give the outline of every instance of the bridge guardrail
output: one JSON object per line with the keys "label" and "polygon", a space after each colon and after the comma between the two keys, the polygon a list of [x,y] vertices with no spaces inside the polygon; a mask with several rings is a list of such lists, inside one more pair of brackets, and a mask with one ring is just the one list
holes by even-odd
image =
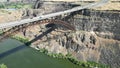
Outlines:
{"label": "bridge guardrail", "polygon": [[45,15],[37,16],[39,17],[34,17],[31,19],[32,18],[25,19],[18,21],[11,22],[7,23],[0,24],[0,29],[8,28],[21,25],[24,24],[30,23],[36,21],[46,19],[51,17],[60,16],[58,15],[69,13],[80,10],[87,8],[89,8],[97,6],[97,7],[100,6],[101,6],[109,1],[110,0],[100,0],[102,1],[90,4],[83,6],[74,7],[74,8],[63,11],[58,12]]}

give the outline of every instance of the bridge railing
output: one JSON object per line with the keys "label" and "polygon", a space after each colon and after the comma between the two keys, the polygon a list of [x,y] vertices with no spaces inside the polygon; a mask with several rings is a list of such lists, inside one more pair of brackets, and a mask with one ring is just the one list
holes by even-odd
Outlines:
{"label": "bridge railing", "polygon": [[45,15],[43,15],[36,17],[25,19],[17,21],[6,23],[0,24],[0,29],[9,28],[17,26],[24,24],[30,23],[36,21],[45,19],[57,16],[64,14],[69,13],[80,10],[87,8],[91,8],[96,6],[98,6],[96,7],[101,6],[109,1],[110,0],[101,0],[101,1],[94,3],[93,3],[83,6],[74,7],[74,8],[63,11],[58,12]]}

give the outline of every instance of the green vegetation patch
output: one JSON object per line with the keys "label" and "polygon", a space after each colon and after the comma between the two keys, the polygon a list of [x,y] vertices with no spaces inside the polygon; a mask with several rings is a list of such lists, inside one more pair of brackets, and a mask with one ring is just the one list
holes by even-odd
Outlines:
{"label": "green vegetation patch", "polygon": [[0,64],[0,68],[6,68],[8,67],[4,64]]}
{"label": "green vegetation patch", "polygon": [[29,40],[30,39],[19,36],[11,36],[11,38],[12,38],[24,43],[27,43]]}
{"label": "green vegetation patch", "polygon": [[25,8],[32,8],[32,4],[18,3],[20,2],[16,3],[12,2],[14,3],[8,3],[10,4],[4,3],[0,4],[0,8],[6,9],[7,7],[7,9],[10,8],[18,9]]}
{"label": "green vegetation patch", "polygon": [[59,58],[66,59],[73,63],[74,64],[78,65],[85,68],[110,68],[108,65],[104,65],[99,63],[93,62],[90,61],[86,62],[79,61],[73,57],[71,57],[73,56],[69,53],[65,55],[64,55],[61,53],[58,54],[54,53],[50,53],[47,49],[43,48],[44,49],[40,49],[39,51],[46,54],[47,55],[54,58]]}
{"label": "green vegetation patch", "polygon": [[4,33],[2,32],[4,31],[0,30],[0,35]]}

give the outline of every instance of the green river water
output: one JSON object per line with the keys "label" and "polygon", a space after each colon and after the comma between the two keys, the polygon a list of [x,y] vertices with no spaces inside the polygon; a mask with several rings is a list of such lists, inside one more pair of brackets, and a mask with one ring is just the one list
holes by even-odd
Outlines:
{"label": "green river water", "polygon": [[41,53],[34,49],[24,45],[24,44],[16,40],[10,39],[5,39],[7,40],[0,41],[0,64],[2,64],[2,63],[6,65],[7,65],[8,68],[82,68],[80,67],[76,65],[75,65],[69,61],[65,59],[59,59],[50,57],[42,53]]}

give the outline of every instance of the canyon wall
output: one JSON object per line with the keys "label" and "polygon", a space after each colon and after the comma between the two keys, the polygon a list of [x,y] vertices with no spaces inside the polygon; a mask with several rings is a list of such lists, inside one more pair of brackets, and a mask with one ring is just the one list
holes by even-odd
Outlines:
{"label": "canyon wall", "polygon": [[[76,31],[72,31],[62,26],[58,25],[50,25],[52,26],[48,27],[47,28],[48,24],[44,24],[34,25],[28,28],[24,31],[19,32],[17,35],[19,35],[23,36],[32,40],[32,39],[37,38],[38,40],[33,43],[32,47],[36,49],[43,48],[47,49],[49,52],[66,54],[69,53],[79,60],[84,61],[93,61],[109,65],[112,67],[110,68],[119,68],[120,66],[120,57],[119,59],[120,53],[120,19],[119,21],[120,16],[120,12],[118,11],[106,11],[98,10],[87,9],[79,11],[70,14],[64,18],[62,20],[67,22],[75,27]],[[48,8],[46,9],[50,11],[49,12],[44,10],[44,13],[50,13],[53,11],[58,11],[58,6],[59,7],[63,5],[69,6],[65,4],[58,5],[52,4],[52,6],[51,8],[46,7],[48,6],[42,6],[38,8]],[[51,32],[47,30],[54,27],[57,29],[53,29]],[[65,10],[66,9],[64,6],[64,9],[63,8],[59,9],[60,10]],[[50,10],[53,6],[54,8],[55,6],[54,10]],[[70,6],[69,8],[71,8]],[[68,7],[67,8],[68,10]]]}

